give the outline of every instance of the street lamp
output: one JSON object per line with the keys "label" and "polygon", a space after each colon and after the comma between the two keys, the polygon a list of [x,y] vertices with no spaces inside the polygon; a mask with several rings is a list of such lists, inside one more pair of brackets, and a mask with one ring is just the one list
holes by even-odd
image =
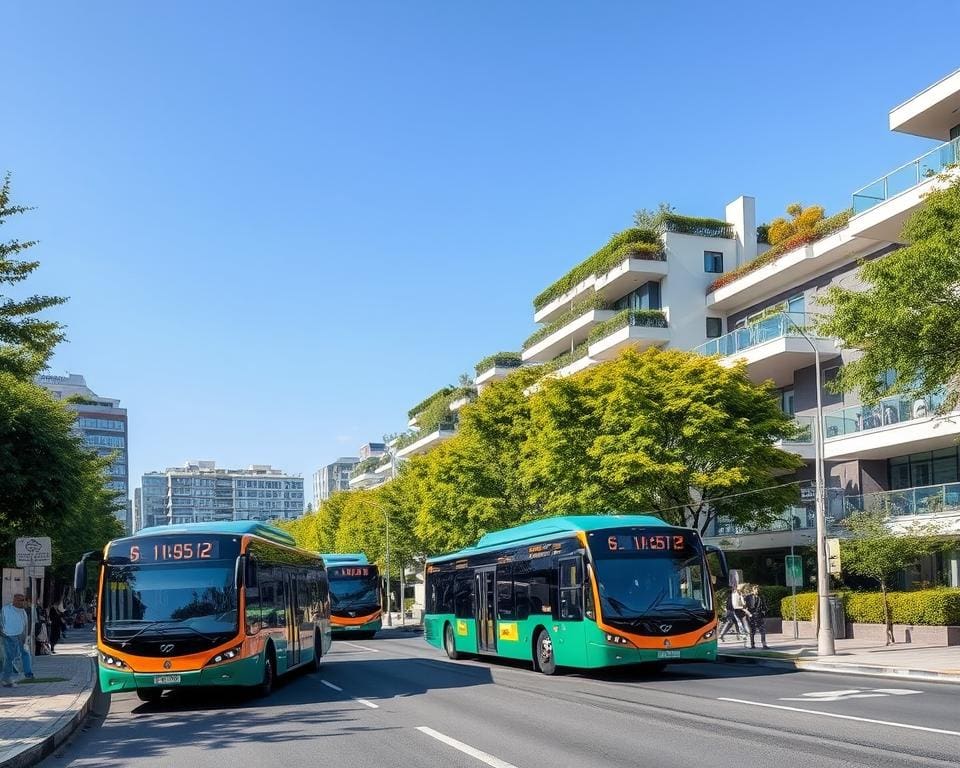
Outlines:
{"label": "street lamp", "polygon": [[389,518],[385,510],[381,508],[380,511],[384,515],[386,532],[385,541],[386,566],[387,610],[386,625],[392,628],[392,621],[391,612],[392,608],[391,597],[390,564],[389,524]]}
{"label": "street lamp", "polygon": [[817,656],[831,656],[836,654],[834,633],[829,608],[827,555],[826,547],[825,498],[825,481],[823,435],[823,420],[821,386],[821,367],[819,350],[813,341],[788,313],[783,313],[788,322],[810,345],[814,352],[815,362],[817,412],[814,432],[815,450],[815,495],[816,529],[817,583],[819,614],[818,645]]}

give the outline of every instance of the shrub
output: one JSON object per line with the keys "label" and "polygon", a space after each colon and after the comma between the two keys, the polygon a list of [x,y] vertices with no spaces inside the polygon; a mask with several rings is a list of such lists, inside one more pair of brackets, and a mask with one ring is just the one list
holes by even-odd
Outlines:
{"label": "shrub", "polygon": [[[906,592],[889,592],[888,596],[893,624],[936,626],[960,626],[960,588],[941,588]],[[844,603],[847,620],[851,622],[882,624],[884,620],[882,592],[850,592],[839,594]],[[816,592],[797,594],[797,620],[812,621],[817,598]],[[781,601],[782,617],[792,617],[791,596],[786,596]]]}
{"label": "shrub", "polygon": [[[815,593],[798,593],[796,596],[796,609],[797,619],[801,621],[810,621],[812,620],[817,600],[817,594]],[[793,597],[792,595],[782,598],[780,604],[781,616],[792,620],[793,616]]]}
{"label": "shrub", "polygon": [[733,226],[728,222],[714,218],[686,216],[671,212],[664,212],[659,215],[660,225],[663,230],[676,233],[694,235],[705,237],[716,237],[729,239],[733,237]]}
{"label": "shrub", "polygon": [[588,350],[589,342],[582,342],[572,350],[564,353],[546,363],[543,367],[544,372],[552,372],[564,367],[588,355]]}
{"label": "shrub", "polygon": [[574,304],[571,309],[552,322],[540,328],[524,341],[522,347],[525,351],[541,340],[593,309],[609,309],[611,305],[609,301],[599,296],[595,295]]}
{"label": "shrub", "polygon": [[514,368],[522,365],[521,356],[519,352],[498,352],[481,359],[475,366],[476,373],[478,376],[494,367]]}
{"label": "shrub", "polygon": [[[783,598],[790,595],[791,591],[789,587],[770,585],[760,585],[760,592],[768,608],[768,617],[781,617],[781,606]],[[792,618],[792,614],[788,615]]]}
{"label": "shrub", "polygon": [[412,418],[426,409],[427,407],[440,398],[446,397],[451,394],[455,389],[451,386],[446,386],[426,398],[408,411],[408,418]]}
{"label": "shrub", "polygon": [[588,344],[594,343],[616,331],[629,326],[667,327],[667,320],[664,312],[660,310],[632,310],[628,309],[620,312],[612,318],[599,324],[592,329],[588,338]]}

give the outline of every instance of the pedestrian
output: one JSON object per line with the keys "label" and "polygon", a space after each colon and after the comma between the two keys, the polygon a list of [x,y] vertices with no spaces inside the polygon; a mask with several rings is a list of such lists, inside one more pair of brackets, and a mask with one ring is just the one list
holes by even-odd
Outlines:
{"label": "pedestrian", "polygon": [[49,612],[50,620],[50,626],[49,645],[51,654],[55,653],[55,647],[60,641],[63,635],[64,625],[63,615],[61,611],[61,606],[52,605]]}
{"label": "pedestrian", "polygon": [[768,648],[765,631],[765,620],[768,608],[765,601],[757,585],[753,585],[748,592],[745,603],[746,607],[749,612],[750,642],[751,648],[755,648],[755,634],[759,632],[763,649]]}
{"label": "pedestrian", "polygon": [[738,641],[741,640],[741,626],[737,618],[734,600],[734,596],[738,591],[732,588],[728,593],[726,603],[724,622],[719,634],[719,640],[723,641],[726,635],[731,629],[735,631]]}
{"label": "pedestrian", "polygon": [[25,678],[34,679],[31,657],[25,646],[29,630],[29,619],[24,608],[25,602],[23,594],[14,594],[11,603],[4,604],[0,613],[0,630],[4,651],[4,659],[2,673],[0,673],[0,684],[4,687],[11,687],[17,685],[13,678],[16,674],[15,661],[20,658]]}

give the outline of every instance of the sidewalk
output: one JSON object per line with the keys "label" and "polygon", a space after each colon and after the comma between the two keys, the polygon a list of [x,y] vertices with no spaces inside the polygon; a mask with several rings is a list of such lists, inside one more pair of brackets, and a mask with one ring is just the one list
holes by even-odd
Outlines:
{"label": "sidewalk", "polygon": [[794,639],[791,634],[769,634],[767,638],[769,650],[749,648],[748,644],[731,639],[720,642],[718,650],[718,660],[728,662],[754,663],[780,667],[788,667],[809,671],[820,671],[844,674],[872,675],[931,681],[960,683],[960,646],[925,645],[901,643],[885,646],[882,641],[847,639],[837,639],[835,643],[836,655],[829,657],[817,657],[817,639],[809,638]]}
{"label": "sidewalk", "polygon": [[92,700],[96,682],[93,648],[95,637],[92,627],[68,630],[68,640],[58,645],[55,654],[35,657],[33,667],[37,682],[20,681],[16,688],[0,688],[0,768],[17,768],[34,764],[49,754],[70,735],[86,714]]}

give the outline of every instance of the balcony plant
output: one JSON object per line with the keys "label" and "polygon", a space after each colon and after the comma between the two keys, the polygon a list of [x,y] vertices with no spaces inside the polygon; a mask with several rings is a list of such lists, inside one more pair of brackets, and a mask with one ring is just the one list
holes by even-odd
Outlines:
{"label": "balcony plant", "polygon": [[443,398],[448,397],[455,389],[451,386],[446,386],[426,398],[408,411],[408,418],[412,419],[417,416],[429,406],[437,400]]}
{"label": "balcony plant", "polygon": [[475,366],[475,371],[478,376],[495,367],[510,368],[515,368],[522,365],[522,360],[519,352],[499,352],[487,356],[480,360]]}
{"label": "balcony plant", "polygon": [[594,295],[574,304],[571,309],[552,322],[541,327],[525,340],[522,346],[523,350],[527,350],[543,339],[549,336],[580,317],[593,310],[609,310],[612,303],[600,296]]}
{"label": "balcony plant", "polygon": [[612,318],[599,324],[592,329],[588,338],[588,343],[592,344],[625,327],[633,326],[654,327],[664,328],[668,326],[665,313],[661,310],[636,310],[628,309],[620,312]]}

